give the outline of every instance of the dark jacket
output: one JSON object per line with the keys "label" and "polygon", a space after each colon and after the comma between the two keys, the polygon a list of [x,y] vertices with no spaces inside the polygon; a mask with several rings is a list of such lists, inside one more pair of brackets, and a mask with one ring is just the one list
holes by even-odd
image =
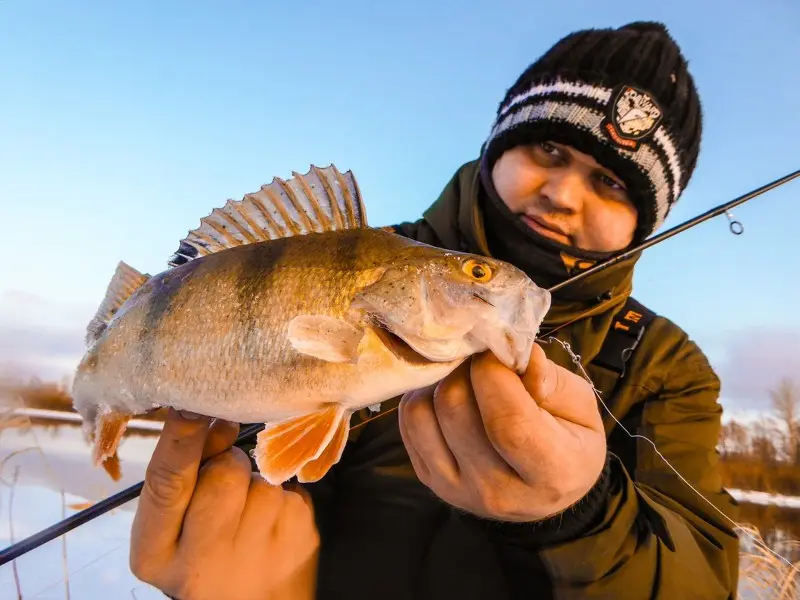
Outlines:
{"label": "dark jacket", "polygon": [[[736,503],[722,487],[716,450],[722,410],[718,402],[720,383],[701,350],[677,325],[659,315],[649,324],[620,381],[611,371],[592,363],[631,290],[634,259],[617,264],[599,278],[586,278],[581,298],[555,300],[542,330],[570,343],[621,425],[603,411],[608,439],[609,459],[601,498],[551,522],[518,525],[484,521],[447,506],[417,480],[399,435],[395,407],[399,399],[383,404],[384,415],[353,431],[342,459],[322,481],[307,486],[313,497],[322,541],[318,597],[374,600],[453,598],[465,600],[519,598],[618,598],[671,600],[735,598],[738,575],[738,538],[724,515],[736,520]],[[475,162],[461,168],[422,220],[397,226],[398,232],[419,241],[456,250],[489,252],[482,233]],[[629,436],[622,428],[648,438],[680,473],[708,500],[701,498],[664,463],[646,440]],[[574,371],[574,365],[558,344],[544,346],[551,359]],[[368,414],[364,411],[353,416],[353,426]]]}

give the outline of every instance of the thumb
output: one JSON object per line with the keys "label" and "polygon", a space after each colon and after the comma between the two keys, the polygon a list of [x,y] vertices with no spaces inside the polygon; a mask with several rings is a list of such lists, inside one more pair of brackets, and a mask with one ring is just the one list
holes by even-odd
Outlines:
{"label": "thumb", "polygon": [[[162,565],[171,558],[175,550],[185,514],[194,491],[210,421],[207,417],[183,413],[170,409],[159,439],[148,466],[143,488],[138,503],[131,534],[131,557]],[[147,565],[138,564],[140,569]]]}
{"label": "thumb", "polygon": [[542,347],[538,344],[534,342],[531,352],[527,369],[522,376],[522,381],[525,388],[528,392],[539,404],[543,403],[556,392],[559,387],[563,385],[560,373],[554,368],[558,366],[548,359]]}
{"label": "thumb", "polygon": [[557,364],[549,359],[539,344],[534,343],[528,367],[522,378],[523,386],[540,407],[554,416],[594,429],[603,426],[593,385],[581,376]]}

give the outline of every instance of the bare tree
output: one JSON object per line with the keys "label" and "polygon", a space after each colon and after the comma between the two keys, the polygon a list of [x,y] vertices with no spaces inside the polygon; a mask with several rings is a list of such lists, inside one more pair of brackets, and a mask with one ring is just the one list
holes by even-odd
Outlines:
{"label": "bare tree", "polygon": [[746,426],[732,419],[728,422],[723,424],[720,433],[720,439],[719,443],[721,455],[728,457],[739,457],[746,456],[749,451],[750,437]]}
{"label": "bare tree", "polygon": [[773,410],[783,426],[783,448],[786,458],[790,464],[800,465],[800,391],[793,381],[784,378],[777,387],[770,392]]}
{"label": "bare tree", "polygon": [[759,419],[752,424],[750,440],[750,453],[761,465],[768,466],[776,464],[779,460],[779,452],[775,441],[780,438],[780,430],[777,423],[772,418],[762,415]]}

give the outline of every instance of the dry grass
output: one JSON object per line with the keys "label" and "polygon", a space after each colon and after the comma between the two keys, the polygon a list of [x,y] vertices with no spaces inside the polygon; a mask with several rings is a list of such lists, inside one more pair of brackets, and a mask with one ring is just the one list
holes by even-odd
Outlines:
{"label": "dry grass", "polygon": [[[0,409],[10,414],[13,409],[21,407],[59,411],[74,413],[73,402],[67,382],[43,382],[36,380],[25,382],[5,380],[0,382]],[[137,419],[149,420],[163,422],[168,411],[164,408],[136,416]],[[54,423],[61,423],[57,421],[39,417],[35,417],[30,420],[37,424]],[[0,413],[0,428],[5,421]],[[27,422],[27,417],[18,417],[18,420]]]}
{"label": "dry grass", "polygon": [[6,397],[10,405],[14,407],[24,406],[31,408],[38,408],[54,410],[72,411],[72,400],[65,383],[45,382],[34,380],[23,382],[6,380],[2,384],[2,395]]}
{"label": "dry grass", "polygon": [[[13,522],[13,513],[14,495],[19,473],[19,466],[16,466],[10,487],[8,514],[9,539],[11,544],[14,544],[15,540]],[[21,584],[17,567],[16,560],[12,560],[12,569],[18,600],[22,600]]]}
{"label": "dry grass", "polygon": [[[748,542],[747,536],[742,536],[740,556],[740,568],[739,589],[741,597],[762,600],[797,600],[800,596],[800,558],[791,565],[768,550],[763,544],[759,530],[755,527],[742,524],[741,529],[762,543]],[[784,556],[800,556],[800,540],[791,540],[777,544],[772,550]]]}
{"label": "dry grass", "polygon": [[766,462],[752,456],[723,456],[720,461],[720,468],[725,487],[733,489],[756,490],[792,496],[800,496],[800,464],[791,464],[787,462]]}
{"label": "dry grass", "polygon": [[[70,600],[70,594],[69,571],[68,567],[67,544],[66,546],[67,538],[67,534],[61,535],[62,543],[62,565],[64,574],[65,594],[66,600]],[[61,488],[60,493],[61,498],[62,520],[66,518],[66,503],[64,490]]]}

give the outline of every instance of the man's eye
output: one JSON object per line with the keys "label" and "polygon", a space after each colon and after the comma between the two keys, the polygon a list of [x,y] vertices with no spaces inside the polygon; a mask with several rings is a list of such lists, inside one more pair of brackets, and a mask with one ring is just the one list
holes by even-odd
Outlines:
{"label": "man's eye", "polygon": [[552,144],[548,142],[540,142],[540,146],[545,152],[554,156],[558,156],[559,152],[557,148]]}
{"label": "man's eye", "polygon": [[613,189],[624,190],[625,188],[618,182],[614,179],[606,175],[602,174],[601,173],[600,178],[602,183],[607,186]]}

